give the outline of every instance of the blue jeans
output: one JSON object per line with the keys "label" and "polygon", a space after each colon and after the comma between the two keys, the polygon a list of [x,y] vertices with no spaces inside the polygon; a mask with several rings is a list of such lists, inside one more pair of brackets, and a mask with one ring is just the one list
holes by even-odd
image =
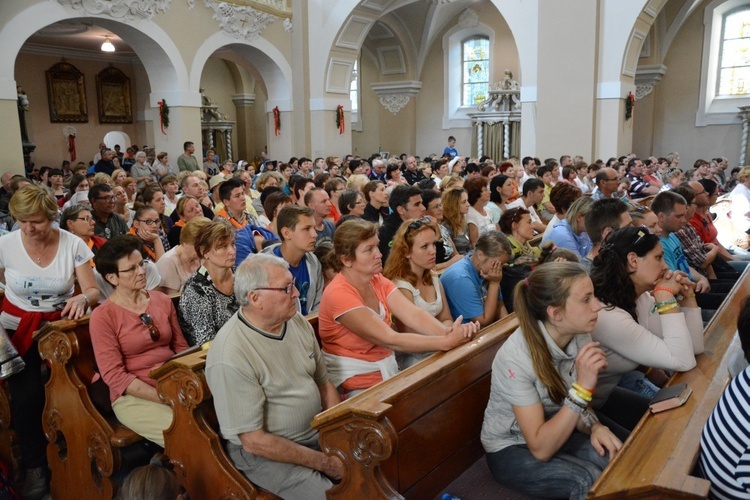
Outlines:
{"label": "blue jeans", "polygon": [[578,499],[584,499],[589,490],[609,462],[608,455],[601,457],[592,446],[588,435],[574,431],[570,438],[549,461],[543,462],[536,459],[526,445],[511,446],[493,453],[488,453],[486,457],[490,471],[497,482],[504,486],[530,496]]}
{"label": "blue jeans", "polygon": [[618,386],[640,394],[650,399],[654,397],[659,390],[659,389],[645,377],[644,373],[636,370],[623,374],[619,382]]}

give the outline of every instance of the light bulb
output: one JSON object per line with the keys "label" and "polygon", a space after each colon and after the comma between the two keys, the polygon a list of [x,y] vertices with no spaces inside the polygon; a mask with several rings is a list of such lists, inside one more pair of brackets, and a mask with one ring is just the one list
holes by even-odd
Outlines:
{"label": "light bulb", "polygon": [[101,47],[101,50],[105,52],[115,52],[115,48],[113,44],[111,42],[109,38],[110,37],[105,37],[105,40]]}

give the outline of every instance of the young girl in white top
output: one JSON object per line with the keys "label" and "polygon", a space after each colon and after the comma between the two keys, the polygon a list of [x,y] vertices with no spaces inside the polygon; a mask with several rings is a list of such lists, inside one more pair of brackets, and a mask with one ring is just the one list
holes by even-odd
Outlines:
{"label": "young girl in white top", "polygon": [[[447,326],[451,326],[453,321],[447,302],[443,299],[444,293],[438,276],[432,272],[436,264],[436,242],[440,236],[438,224],[429,217],[418,219],[411,219],[402,224],[394,237],[391,253],[384,269],[384,275],[393,282],[402,294],[417,306],[442,322]],[[429,356],[431,352],[425,353],[397,353],[396,358],[400,369],[404,369]],[[397,319],[396,324],[397,331],[406,332],[410,331]]]}
{"label": "young girl in white top", "polygon": [[585,271],[575,263],[548,263],[540,266],[516,286],[514,300],[519,326],[498,351],[492,366],[491,393],[482,428],[481,439],[492,475],[501,484],[530,496],[583,499],[604,468],[623,444],[608,428],[600,423],[588,405],[597,389],[598,373],[607,366],[606,356],[597,343],[591,341],[590,334],[596,324],[601,305],[594,295],[594,286]]}

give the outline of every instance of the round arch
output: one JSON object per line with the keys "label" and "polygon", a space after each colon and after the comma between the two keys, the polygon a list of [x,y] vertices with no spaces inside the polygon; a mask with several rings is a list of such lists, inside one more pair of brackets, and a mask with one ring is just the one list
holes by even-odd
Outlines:
{"label": "round arch", "polygon": [[[152,21],[143,20],[126,23],[102,16],[81,15],[55,2],[42,2],[26,8],[7,22],[15,28],[0,30],[0,45],[4,49],[0,55],[0,75],[14,75],[15,62],[22,47],[28,38],[41,29],[57,22],[72,19],[94,19],[96,23],[121,37],[134,51],[140,59],[146,71],[152,92],[168,92],[175,104],[180,104],[187,98],[188,80],[187,69],[177,47],[164,30]],[[0,98],[16,99],[14,76],[9,77],[0,86]]]}
{"label": "round arch", "polygon": [[292,104],[291,67],[282,53],[274,46],[266,40],[260,37],[250,43],[241,43],[222,32],[218,32],[205,40],[198,50],[192,62],[189,77],[189,89],[194,92],[198,92],[204,67],[210,56],[220,49],[227,49],[236,53],[256,68],[260,74],[268,93],[267,110],[271,109],[277,105],[281,111],[292,111]]}

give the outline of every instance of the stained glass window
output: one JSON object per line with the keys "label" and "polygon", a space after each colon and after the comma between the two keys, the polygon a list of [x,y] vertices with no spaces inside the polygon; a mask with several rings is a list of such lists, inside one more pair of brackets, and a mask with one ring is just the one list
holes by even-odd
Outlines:
{"label": "stained glass window", "polygon": [[744,9],[728,13],[724,18],[722,35],[721,54],[719,64],[718,95],[737,95],[750,94],[750,9]]}
{"label": "stained glass window", "polygon": [[358,61],[355,59],[351,75],[350,91],[351,109],[352,113],[358,113]]}
{"label": "stained glass window", "polygon": [[464,106],[473,106],[485,100],[489,97],[489,38],[483,36],[468,38],[462,42],[462,99],[461,104]]}

